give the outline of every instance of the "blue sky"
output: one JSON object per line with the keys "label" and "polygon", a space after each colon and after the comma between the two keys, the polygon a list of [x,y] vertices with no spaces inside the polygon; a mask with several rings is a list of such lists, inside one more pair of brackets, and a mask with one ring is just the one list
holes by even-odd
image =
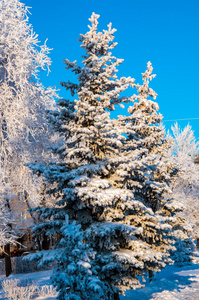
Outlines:
{"label": "blue sky", "polygon": [[[53,49],[50,54],[52,61],[51,72],[48,77],[43,73],[41,77],[45,86],[56,86],[60,89],[59,82],[73,79],[71,73],[64,68],[63,59],[76,60],[80,63],[83,52],[77,39],[80,33],[87,33],[89,20],[92,12],[100,14],[99,25],[99,30],[106,29],[110,21],[116,29],[115,40],[118,44],[113,53],[116,57],[124,59],[124,63],[119,67],[119,76],[131,76],[141,83],[141,73],[145,71],[147,62],[151,60],[156,78],[152,81],[151,86],[158,94],[157,101],[160,107],[160,111],[164,117],[163,121],[168,130],[173,122],[167,120],[198,118],[197,120],[177,121],[182,128],[189,122],[195,132],[195,136],[199,138],[199,32],[199,0],[99,0],[75,0],[71,1],[65,0],[23,0],[25,4],[31,8],[30,22],[32,23],[35,32],[39,35],[39,39],[42,43],[48,38],[48,46]],[[62,89],[59,94],[67,99],[69,95]]]}

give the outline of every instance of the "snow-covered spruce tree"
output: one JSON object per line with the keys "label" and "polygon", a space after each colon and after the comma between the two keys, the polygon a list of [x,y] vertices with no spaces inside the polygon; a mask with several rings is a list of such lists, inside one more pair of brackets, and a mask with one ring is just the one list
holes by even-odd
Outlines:
{"label": "snow-covered spruce tree", "polygon": [[[162,224],[163,228],[167,224],[173,230],[167,235],[157,237],[156,230],[151,229],[144,231],[144,238],[149,239],[153,246],[159,245],[164,252],[170,248],[174,261],[186,263],[190,262],[194,257],[194,253],[195,247],[192,239],[189,234],[190,230],[189,224],[182,218],[180,214],[183,210],[183,206],[178,200],[172,192],[171,187],[175,179],[178,167],[170,157],[168,157],[168,153],[172,147],[171,139],[165,137],[165,130],[161,123],[162,115],[158,113],[159,107],[155,100],[157,95],[149,86],[149,82],[156,76],[152,74],[153,68],[149,61],[146,72],[142,74],[143,78],[143,85],[136,85],[138,94],[133,97],[136,101],[133,106],[129,107],[128,112],[131,115],[126,117],[120,116],[121,126],[121,131],[127,135],[127,139],[124,144],[123,154],[126,158],[126,164],[121,164],[117,172],[117,183],[121,186],[127,186],[134,191],[135,198],[138,199],[151,208]],[[176,250],[172,249],[170,239],[172,238],[175,243]],[[135,216],[135,220],[132,224],[136,224],[137,220],[137,216]],[[148,226],[146,221],[142,227]],[[184,247],[179,247],[180,243]]]}
{"label": "snow-covered spruce tree", "polygon": [[74,220],[72,224],[69,224],[68,219],[67,214],[65,217],[65,221],[61,229],[62,235],[63,237],[60,243],[63,246],[57,257],[62,263],[57,265],[56,274],[52,278],[53,282],[57,287],[60,291],[59,297],[65,299],[66,293],[66,289],[68,289],[68,299],[93,299],[91,300],[100,299],[106,299],[106,285],[96,276],[92,273],[92,266],[89,262],[95,257],[95,253],[84,240],[84,235],[82,230],[81,232],[81,225],[76,223]]}
{"label": "snow-covered spruce tree", "polygon": [[[69,220],[76,220],[81,226],[82,242],[92,248],[95,253],[90,261],[92,276],[96,276],[104,285],[104,295],[95,294],[96,299],[116,300],[120,298],[118,293],[122,293],[127,289],[141,287],[142,283],[140,279],[152,272],[161,270],[170,261],[169,252],[172,248],[172,226],[157,212],[164,193],[167,189],[170,176],[167,165],[162,163],[158,158],[166,143],[163,132],[161,127],[155,127],[162,117],[156,113],[157,103],[145,99],[148,94],[152,94],[152,90],[148,89],[148,81],[151,76],[151,67],[150,63],[144,78],[144,85],[139,87],[140,98],[139,110],[148,104],[148,116],[137,114],[130,119],[124,119],[114,120],[110,119],[109,111],[114,109],[115,104],[132,101],[135,97],[129,98],[120,98],[119,93],[125,90],[130,83],[134,87],[134,80],[127,78],[118,79],[116,75],[116,67],[121,61],[112,56],[110,50],[114,48],[113,37],[114,32],[109,24],[108,29],[97,33],[97,20],[99,16],[93,13],[90,20],[91,24],[90,29],[85,35],[81,35],[82,46],[86,53],[83,62],[84,66],[80,67],[74,62],[64,61],[68,69],[72,69],[78,76],[79,84],[68,82],[61,85],[71,90],[72,96],[76,92],[78,99],[74,101],[60,100],[58,103],[61,108],[60,113],[52,113],[50,119],[55,128],[64,138],[64,147],[55,149],[62,162],[58,164],[51,163],[47,166],[40,164],[28,164],[35,173],[42,174],[54,187],[47,192],[52,193],[57,197],[56,207],[52,208],[37,208],[36,211],[44,222],[35,227],[34,231],[37,236],[43,231],[56,235],[58,241],[57,245],[58,249],[53,249],[54,256],[48,252],[36,253],[37,258],[42,258],[42,262],[57,259],[57,270],[54,276],[59,291],[59,299],[89,299],[90,295],[82,294],[85,289],[81,289],[80,270],[77,266],[85,265],[82,256],[75,258],[75,267],[66,260],[67,256],[71,257],[72,251],[77,251],[77,247],[65,237],[65,215],[69,215]],[[130,132],[132,126],[137,126],[137,134]],[[146,124],[146,131],[142,136],[141,126]],[[137,125],[134,121],[139,118],[144,121]],[[147,132],[151,129],[154,133],[153,139]],[[178,207],[173,207],[173,216]],[[70,274],[72,278],[69,283],[68,279]],[[145,96],[141,91],[145,88]],[[168,211],[171,205],[168,201]],[[151,145],[151,150],[146,148]],[[87,286],[89,281],[84,281]],[[70,295],[77,292],[76,296]],[[140,177],[144,177],[139,183]]]}
{"label": "snow-covered spruce tree", "polygon": [[126,158],[127,162],[121,165],[117,172],[119,176],[117,180],[123,186],[127,186],[134,191],[136,198],[141,198],[143,203],[150,207],[156,212],[164,194],[170,192],[169,184],[171,177],[172,165],[168,163],[163,163],[162,159],[167,152],[171,142],[165,138],[165,131],[163,125],[161,124],[162,116],[158,111],[160,106],[154,101],[158,95],[149,87],[149,83],[156,75],[152,74],[153,69],[152,64],[148,62],[146,72],[142,73],[143,81],[142,85],[136,83],[137,95],[132,96],[135,102],[134,105],[128,108],[129,116],[119,116],[120,126],[120,132],[125,133],[127,138],[123,144],[122,153]]}
{"label": "snow-covered spruce tree", "polygon": [[[130,99],[118,96],[123,91],[135,81],[130,78],[124,78],[118,79],[116,74],[117,70],[116,67],[120,64],[122,60],[116,59],[110,52],[115,46],[113,34],[115,30],[111,28],[111,24],[109,24],[108,29],[103,32],[97,32],[97,20],[99,16],[93,13],[90,20],[92,24],[89,32],[81,36],[82,46],[85,50],[86,54],[83,61],[84,67],[80,67],[74,62],[64,61],[68,68],[71,68],[78,76],[79,84],[65,83],[61,85],[71,90],[72,96],[77,90],[78,100],[70,101],[61,100],[57,102],[62,109],[59,114],[55,113],[51,115],[51,121],[57,130],[64,136],[65,144],[61,149],[56,149],[63,163],[59,164],[52,164],[47,167],[40,164],[32,164],[31,167],[37,173],[43,173],[49,183],[58,184],[55,188],[50,190],[49,193],[54,193],[57,198],[57,207],[52,209],[37,209],[40,218],[49,219],[51,220],[40,225],[35,228],[35,234],[40,234],[43,230],[50,234],[58,235],[65,219],[66,214],[80,223],[84,232],[86,243],[90,244],[86,238],[86,234],[89,236],[88,232],[89,226],[94,224],[103,226],[95,230],[105,234],[106,224],[103,222],[98,224],[98,220],[103,211],[105,205],[110,205],[114,198],[119,197],[120,191],[113,188],[110,182],[106,179],[111,171],[111,167],[108,160],[113,155],[119,154],[119,149],[122,145],[120,139],[111,119],[108,110],[113,110],[115,104],[127,101]],[[110,227],[107,223],[107,229],[110,229],[111,239],[115,239],[114,235],[117,231],[117,236],[123,235],[127,235],[127,233],[136,231],[136,229],[122,224],[114,224]],[[111,299],[118,288],[113,288],[106,274],[107,282],[106,283],[108,292],[107,299]],[[65,286],[60,286],[60,299],[62,299],[62,289],[68,291]],[[100,270],[100,265],[98,270],[93,272],[97,275]],[[106,241],[107,246],[114,247]],[[107,252],[107,250],[102,247],[103,251]],[[125,200],[128,195],[124,195]],[[83,294],[81,299],[85,299]],[[108,273],[104,270],[104,274]],[[114,273],[114,269],[110,272]]]}
{"label": "snow-covered spruce tree", "polygon": [[14,221],[10,223],[13,213],[10,203],[12,198],[17,198],[19,194],[26,193],[26,197],[27,208],[35,202],[39,203],[41,199],[39,191],[43,182],[32,175],[29,169],[23,165],[31,161],[44,161],[45,155],[44,150],[50,139],[49,126],[45,116],[45,110],[53,108],[53,97],[54,93],[52,89],[44,89],[38,80],[38,70],[48,68],[51,63],[47,55],[49,49],[46,45],[39,47],[37,37],[34,33],[32,27],[28,22],[27,7],[18,0],[0,0],[0,103],[0,147],[1,201],[11,215],[9,222],[9,232],[14,232],[19,234],[16,229],[17,222]]}

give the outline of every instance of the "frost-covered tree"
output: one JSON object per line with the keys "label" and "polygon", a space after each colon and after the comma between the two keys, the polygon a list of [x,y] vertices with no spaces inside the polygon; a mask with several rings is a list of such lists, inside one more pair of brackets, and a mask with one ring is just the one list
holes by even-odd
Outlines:
{"label": "frost-covered tree", "polygon": [[[176,211],[180,209],[170,198],[167,202],[163,197],[164,193],[169,192],[168,186],[170,179],[171,167],[160,159],[167,146],[163,129],[159,123],[162,117],[157,112],[157,103],[146,98],[157,95],[148,87],[149,81],[153,76],[151,63],[143,75],[144,85],[135,85],[133,79],[124,77],[119,79],[116,74],[118,65],[121,61],[112,56],[111,50],[115,47],[113,31],[110,23],[107,30],[97,32],[98,16],[94,12],[90,18],[91,24],[88,32],[80,37],[81,45],[85,52],[82,68],[75,62],[64,60],[67,69],[71,69],[77,74],[78,84],[74,84],[70,82],[60,84],[70,90],[72,95],[77,94],[77,100],[59,100],[60,112],[52,113],[50,119],[55,128],[64,137],[64,146],[53,150],[59,155],[61,163],[57,164],[52,163],[47,166],[38,163],[29,165],[34,172],[43,175],[53,186],[47,193],[56,195],[57,201],[54,208],[37,208],[36,211],[43,222],[33,228],[36,236],[43,231],[56,236],[59,249],[53,249],[51,254],[45,251],[35,256],[42,259],[43,263],[57,258],[57,269],[54,279],[59,291],[59,299],[88,299],[80,292],[83,283],[82,272],[86,274],[90,270],[92,276],[97,276],[99,281],[96,286],[95,299],[117,300],[126,289],[142,287],[142,276],[146,277],[154,271],[160,271],[166,264],[172,262],[168,255],[173,248],[174,239],[172,222],[175,218]],[[136,97],[139,101],[134,106],[129,108],[130,116],[114,120],[110,118],[110,111],[114,109],[116,104],[133,101]],[[121,97],[120,94],[130,85],[138,87],[138,96],[128,97]],[[65,219],[65,215],[69,215],[69,224],[76,240],[76,232],[81,236],[80,243],[75,245],[72,234],[67,235]],[[92,248],[95,253],[88,265],[82,262],[82,251]],[[104,295],[97,293],[102,285],[102,281]],[[56,256],[58,251],[63,251],[64,255]],[[87,288],[88,293],[87,297],[93,297]],[[80,224],[82,229],[74,228]]]}
{"label": "frost-covered tree", "polygon": [[[112,155],[119,154],[119,150],[122,145],[110,116],[109,110],[113,110],[115,105],[130,99],[118,95],[127,88],[129,84],[133,84],[134,80],[130,78],[116,78],[117,66],[123,61],[112,56],[111,51],[115,46],[113,34],[115,30],[111,28],[111,24],[109,24],[108,29],[103,32],[97,32],[97,20],[99,16],[93,13],[90,20],[92,24],[89,32],[81,36],[82,46],[86,53],[83,61],[84,67],[80,67],[74,62],[64,61],[67,67],[72,69],[78,76],[79,84],[73,84],[69,82],[61,84],[71,90],[72,96],[76,90],[79,100],[71,101],[59,100],[58,104],[62,108],[60,113],[52,114],[51,121],[59,132],[64,136],[65,142],[65,146],[56,150],[59,155],[62,162],[61,164],[52,164],[47,167],[39,164],[33,164],[32,169],[43,174],[50,183],[58,184],[48,193],[54,193],[57,198],[57,207],[50,209],[38,209],[39,218],[52,219],[36,227],[36,234],[40,234],[43,229],[49,234],[57,234],[62,226],[66,214],[80,223],[84,232],[85,238],[89,235],[90,225],[97,224],[96,233],[101,231],[104,235],[106,228],[110,229],[111,239],[115,239],[114,235],[117,231],[118,239],[121,233],[127,235],[125,231],[130,232],[136,230],[130,226],[125,226],[122,224],[113,224],[113,228],[104,222],[98,222],[103,212],[104,206],[111,205],[115,198],[119,197],[120,191],[114,188],[111,183],[107,179],[112,171],[113,166],[110,165],[109,159]],[[105,282],[107,277],[107,290],[113,290],[107,298],[110,300],[114,293],[117,293],[117,288],[112,287],[108,282],[108,274],[104,268]],[[63,290],[66,286],[60,286],[60,298]],[[98,274],[100,268],[93,273]],[[107,248],[110,243],[106,240]],[[103,251],[108,251],[103,246]],[[110,247],[117,248],[110,244]],[[125,200],[128,195],[124,195]],[[91,243],[87,239],[86,243]],[[98,256],[95,260],[99,260]]]}
{"label": "frost-covered tree", "polygon": [[[172,259],[179,264],[189,263],[190,261],[195,260],[195,248],[192,237],[190,235],[190,224],[182,217],[183,207],[175,193],[172,192],[172,188],[177,172],[179,175],[179,166],[167,155],[173,150],[171,138],[165,138],[165,130],[161,123],[162,115],[158,113],[159,107],[155,100],[157,95],[149,86],[149,81],[156,77],[152,73],[153,68],[149,61],[146,72],[142,74],[143,78],[143,85],[136,85],[138,95],[133,97],[138,101],[127,111],[131,114],[127,118],[123,116],[123,126],[127,135],[127,151],[125,147],[124,155],[127,156],[127,153],[136,154],[138,159],[132,157],[133,163],[131,169],[134,171],[130,173],[130,185],[134,189],[135,197],[140,198],[143,203],[151,207],[154,212],[158,216],[161,223],[165,223],[172,227],[172,235],[175,242],[176,251],[171,249]],[[128,182],[125,178],[129,178],[129,173],[128,176],[124,176],[125,181]],[[153,238],[157,237],[154,231]],[[167,240],[168,243],[168,235]]]}
{"label": "frost-covered tree", "polygon": [[[53,283],[56,284],[57,288],[61,291],[59,297],[64,299],[66,294],[66,290],[68,289],[67,299],[73,300],[86,299],[84,300],[97,299],[106,299],[106,287],[104,283],[100,281],[98,277],[93,274],[91,262],[95,256],[95,253],[84,240],[84,235],[81,230],[81,225],[76,224],[75,220],[71,225],[68,221],[68,216],[66,215],[64,224],[61,229],[62,234],[62,238],[60,244],[61,251],[56,251],[56,260],[63,262],[58,265],[52,278]],[[65,288],[64,290],[63,285]]]}
{"label": "frost-covered tree", "polygon": [[173,139],[173,144],[171,149],[169,153],[171,157],[175,162],[180,169],[180,173],[178,177],[178,184],[182,186],[189,188],[191,186],[198,186],[198,167],[194,163],[195,159],[195,155],[199,154],[199,141],[197,141],[194,135],[194,132],[189,124],[182,130],[178,124],[179,123],[175,123],[171,128]]}
{"label": "frost-covered tree", "polygon": [[[173,197],[172,192],[170,187],[177,169],[172,161],[167,158],[168,149],[172,146],[170,140],[165,138],[165,130],[161,123],[162,115],[158,113],[159,108],[155,100],[157,95],[149,86],[149,82],[156,76],[152,74],[153,67],[149,61],[146,72],[142,74],[143,78],[143,85],[137,84],[136,86],[138,94],[133,97],[135,101],[134,105],[128,108],[129,116],[119,116],[120,126],[120,132],[124,133],[127,137],[123,144],[122,151],[118,159],[122,162],[116,170],[114,176],[117,187],[130,189],[134,194],[135,199],[139,201],[152,210],[154,216],[151,220],[143,215],[138,217],[137,213],[132,211],[130,216],[126,213],[127,221],[130,217],[132,225],[141,227],[144,229],[140,237],[143,241],[147,242],[147,246],[151,245],[151,249],[158,250],[162,253],[162,262],[165,262],[166,255],[171,251],[176,254],[175,248],[172,249],[171,239],[175,245],[177,240],[186,239],[189,241],[189,251],[186,246],[183,260],[189,261],[193,255],[194,247],[192,239],[189,236],[186,222],[177,214],[184,208]],[[151,259],[151,265],[149,269],[149,275],[151,276],[153,271],[157,271],[159,262]],[[104,215],[112,217],[115,212],[105,210]],[[176,255],[174,260],[178,260],[178,255]],[[128,211],[128,207],[124,210]]]}
{"label": "frost-covered tree", "polygon": [[179,156],[177,155],[182,154],[190,156],[191,156],[193,159],[194,155],[198,154],[199,148],[199,141],[195,138],[194,133],[191,126],[189,124],[182,130],[178,124],[179,123],[175,123],[172,127],[171,125],[172,134],[174,138],[174,141],[172,151],[173,154]]}
{"label": "frost-covered tree", "polygon": [[10,216],[9,212],[3,204],[4,203],[0,203],[0,222],[1,226],[0,231],[0,250],[3,251],[3,248],[5,245],[13,243],[14,245],[16,238],[16,236],[12,235],[8,228],[8,224],[12,221],[10,221]]}
{"label": "frost-covered tree", "polygon": [[183,211],[183,215],[193,227],[193,232],[194,236],[199,236],[199,212],[198,208],[199,194],[199,168],[197,164],[195,164],[195,155],[197,155],[199,151],[199,143],[195,138],[193,130],[189,124],[182,130],[177,123],[171,128],[173,139],[173,145],[168,154],[170,159],[175,163],[179,171],[173,182],[172,189],[175,197],[181,203],[185,206],[185,210]]}
{"label": "frost-covered tree", "polygon": [[152,74],[153,69],[152,64],[148,62],[146,71],[142,74],[143,80],[143,85],[137,84],[136,83],[137,95],[132,96],[135,102],[134,105],[128,108],[129,116],[119,116],[120,126],[120,131],[126,134],[127,138],[123,144],[122,153],[126,158],[127,162],[126,164],[121,164],[120,168],[117,170],[117,174],[120,175],[118,179],[118,183],[120,182],[121,186],[127,186],[134,191],[136,197],[141,197],[143,202],[155,211],[157,211],[162,200],[163,194],[170,192],[169,183],[171,179],[172,165],[168,163],[163,163],[162,159],[170,146],[169,142],[165,137],[165,131],[163,125],[161,124],[162,116],[158,111],[160,106],[154,101],[158,95],[149,87],[149,83],[156,75]]}
{"label": "frost-covered tree", "polygon": [[[12,211],[10,203],[11,199],[21,193],[26,193],[26,198],[27,208],[35,202],[37,206],[41,200],[40,190],[42,185],[42,181],[36,177],[32,176],[30,170],[23,164],[33,161],[44,161],[46,154],[44,150],[50,141],[49,126],[45,116],[45,109],[52,109],[54,93],[53,89],[44,89],[39,82],[38,73],[40,69],[49,68],[50,62],[48,55],[49,49],[46,45],[38,46],[38,40],[28,20],[27,7],[18,0],[0,0],[0,100],[0,168],[1,204],[12,215]],[[15,231],[17,222],[13,221],[11,216],[8,226],[10,231]]]}

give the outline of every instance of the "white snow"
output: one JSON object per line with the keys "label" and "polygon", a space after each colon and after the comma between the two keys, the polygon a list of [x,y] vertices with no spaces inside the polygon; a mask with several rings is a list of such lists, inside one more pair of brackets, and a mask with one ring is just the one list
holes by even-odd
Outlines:
{"label": "white snow", "polygon": [[[21,283],[25,282],[30,283],[34,282],[33,283],[38,286],[51,285],[51,283],[50,278],[53,272],[52,270],[47,270],[49,271],[43,271],[31,273],[21,274],[10,275],[9,278],[10,279],[19,279]],[[4,293],[1,286],[1,282],[7,277],[3,276],[0,276],[0,300],[4,300],[7,298],[4,298]],[[54,300],[57,298],[55,297],[39,297],[34,300]]]}
{"label": "white snow", "polygon": [[[120,300],[186,300],[199,300],[199,264],[184,267],[170,266],[161,272],[156,274],[152,282],[146,282],[146,286],[144,288],[133,291],[127,291],[125,296],[120,296]],[[14,278],[18,279],[23,282],[24,281],[33,281],[36,285],[41,286],[48,284],[51,284],[50,279],[51,274],[52,276],[52,270],[48,271],[44,271],[32,273],[24,274],[11,275],[8,279]],[[35,300],[55,300],[57,297],[40,297]],[[0,287],[0,300],[4,300],[3,292]],[[5,276],[0,276],[0,282],[5,279]]]}
{"label": "white snow", "polygon": [[146,284],[144,288],[133,291],[127,291],[125,297],[123,296],[120,297],[121,300],[182,300],[199,300],[199,264],[195,265],[187,266],[185,267],[169,266],[161,272],[156,274],[152,282]]}

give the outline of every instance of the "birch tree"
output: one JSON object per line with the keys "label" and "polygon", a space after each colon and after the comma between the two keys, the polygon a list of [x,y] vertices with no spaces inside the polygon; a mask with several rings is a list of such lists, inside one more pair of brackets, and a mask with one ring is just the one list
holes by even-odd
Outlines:
{"label": "birch tree", "polygon": [[195,164],[195,157],[199,152],[199,141],[194,137],[194,132],[189,124],[183,129],[176,123],[171,127],[171,131],[173,139],[173,145],[169,152],[169,156],[171,160],[175,163],[177,167],[180,171],[175,178],[172,187],[173,192],[178,201],[184,205],[185,209],[183,215],[193,227],[193,232],[194,236],[199,237],[199,212],[198,208],[199,194],[199,168],[197,164]]}
{"label": "birch tree", "polygon": [[[54,102],[53,98],[55,93],[51,88],[45,89],[39,81],[39,70],[49,69],[51,62],[48,56],[49,49],[46,44],[39,46],[38,36],[34,33],[31,25],[29,24],[27,7],[18,0],[0,0],[0,100],[0,158],[1,186],[1,207],[5,207],[13,217],[10,202],[13,196],[25,191],[29,197],[25,199],[30,202],[30,207],[34,202],[37,206],[41,199],[40,192],[42,181],[31,174],[29,169],[23,165],[30,161],[45,161],[44,150],[50,139],[50,133],[45,114],[45,109],[52,109]],[[9,221],[8,225],[10,234],[14,232],[18,234],[15,229],[15,221]]]}

